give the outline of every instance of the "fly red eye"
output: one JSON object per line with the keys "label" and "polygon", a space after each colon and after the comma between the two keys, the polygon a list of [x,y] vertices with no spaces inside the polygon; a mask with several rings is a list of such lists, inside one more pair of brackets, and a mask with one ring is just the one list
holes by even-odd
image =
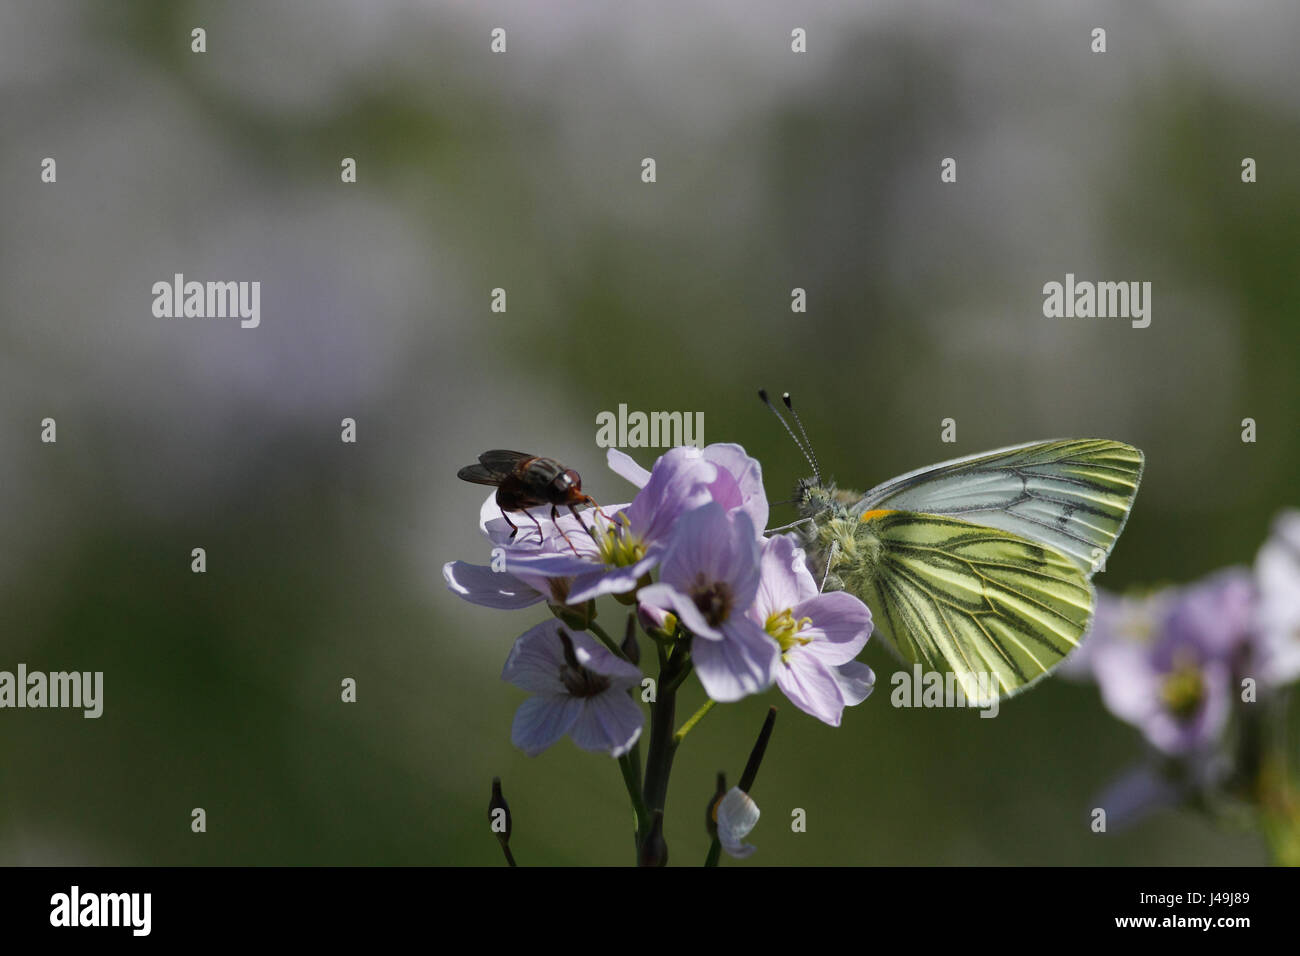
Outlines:
{"label": "fly red eye", "polygon": [[565,471],[561,477],[568,487],[577,490],[581,490],[581,476],[575,471],[570,469]]}

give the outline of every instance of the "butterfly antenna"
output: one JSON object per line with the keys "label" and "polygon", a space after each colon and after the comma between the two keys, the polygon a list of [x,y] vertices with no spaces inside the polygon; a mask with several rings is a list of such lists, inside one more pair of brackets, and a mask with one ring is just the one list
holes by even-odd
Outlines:
{"label": "butterfly antenna", "polygon": [[[814,479],[820,484],[820,474],[815,459],[804,445],[777,408],[772,404],[765,389],[759,389],[758,394],[761,400],[765,405],[776,417],[801,453],[808,462],[814,473]],[[788,393],[786,399],[788,405]]]}
{"label": "butterfly antenna", "polygon": [[784,403],[794,420],[802,437],[804,447],[813,467],[814,477],[820,482],[820,473],[819,464],[809,438],[797,412],[793,408],[790,392],[785,392],[782,397]]}
{"label": "butterfly antenna", "polygon": [[813,517],[805,517],[791,523],[779,527],[766,529],[764,533],[769,534],[781,533],[805,523],[813,522]]}

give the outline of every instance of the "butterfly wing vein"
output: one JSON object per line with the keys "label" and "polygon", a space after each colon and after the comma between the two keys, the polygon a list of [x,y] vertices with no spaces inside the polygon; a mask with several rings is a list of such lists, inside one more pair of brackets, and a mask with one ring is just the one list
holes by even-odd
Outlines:
{"label": "butterfly wing vein", "polygon": [[999,529],[976,526],[954,517],[896,511],[870,522],[867,533],[878,537],[882,545],[878,566],[867,585],[869,602],[877,613],[877,625],[905,656],[936,670],[952,670],[968,696],[973,696],[981,674],[993,675],[999,693],[1014,694],[1047,673],[1075,647],[1090,621],[1093,591],[1082,568],[1054,548]]}
{"label": "butterfly wing vein", "polygon": [[856,516],[875,509],[896,509],[951,516],[1049,544],[1081,568],[1091,571],[1102,565],[1124,527],[1144,468],[1142,452],[1130,445],[1103,439],[1071,439],[1032,443],[943,463],[896,478],[872,490],[851,510]]}

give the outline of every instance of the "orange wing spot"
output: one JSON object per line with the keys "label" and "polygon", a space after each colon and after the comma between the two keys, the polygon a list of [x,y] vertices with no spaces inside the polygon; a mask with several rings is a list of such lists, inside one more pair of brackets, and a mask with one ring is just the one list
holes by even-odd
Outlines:
{"label": "orange wing spot", "polygon": [[875,509],[864,512],[860,517],[860,522],[866,522],[891,514],[896,513],[896,509]]}

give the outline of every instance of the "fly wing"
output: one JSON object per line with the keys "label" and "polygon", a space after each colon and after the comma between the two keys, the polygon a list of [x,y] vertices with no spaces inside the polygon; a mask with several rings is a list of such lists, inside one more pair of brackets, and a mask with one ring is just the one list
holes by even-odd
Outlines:
{"label": "fly wing", "polygon": [[460,479],[469,482],[486,485],[499,485],[503,476],[490,471],[480,464],[476,464],[463,467],[457,473]]}
{"label": "fly wing", "polygon": [[536,457],[531,455],[515,451],[497,449],[488,451],[479,456],[479,464],[466,466],[458,471],[458,478],[469,482],[487,485],[499,485],[502,480],[512,475],[516,464],[521,461]]}

